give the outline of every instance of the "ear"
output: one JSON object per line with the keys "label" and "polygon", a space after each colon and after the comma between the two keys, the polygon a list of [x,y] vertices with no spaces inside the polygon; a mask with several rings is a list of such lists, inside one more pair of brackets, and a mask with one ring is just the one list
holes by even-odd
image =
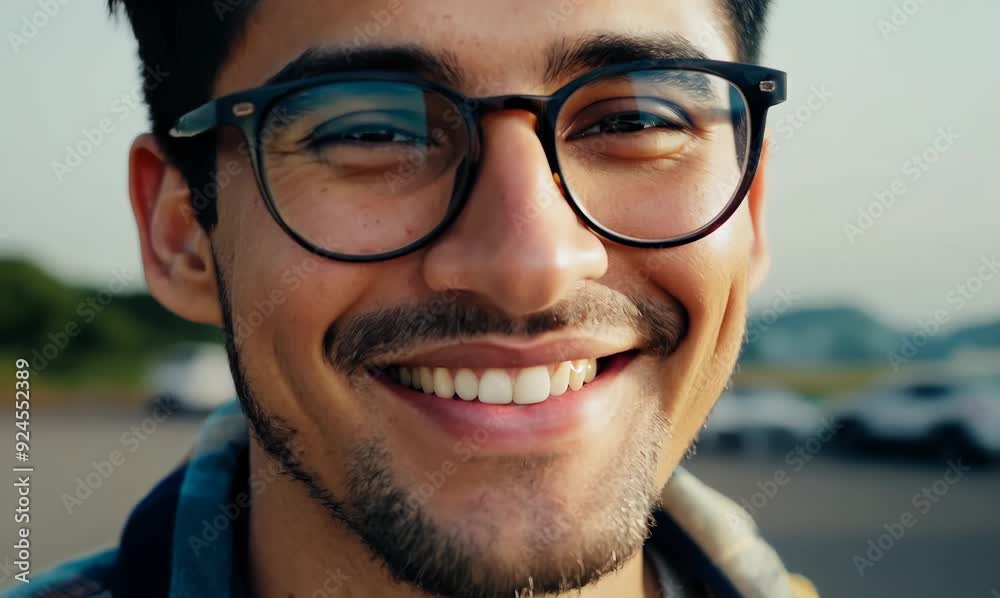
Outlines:
{"label": "ear", "polygon": [[198,223],[191,205],[189,188],[182,174],[168,163],[152,134],[143,134],[136,138],[131,147],[129,159],[129,189],[132,207],[138,231],[145,278],[151,294],[166,308],[181,317],[194,322],[223,326],[210,238]]}
{"label": "ear", "polygon": [[769,152],[769,141],[765,139],[755,177],[748,192],[747,198],[754,234],[754,241],[751,256],[749,276],[750,290],[757,290],[761,285],[769,272],[771,261],[770,248],[765,227],[766,187],[765,183]]}

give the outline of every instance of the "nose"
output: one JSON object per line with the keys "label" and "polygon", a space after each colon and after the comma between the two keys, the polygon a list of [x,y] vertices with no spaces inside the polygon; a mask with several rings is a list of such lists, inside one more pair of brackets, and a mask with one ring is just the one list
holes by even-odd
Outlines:
{"label": "nose", "polygon": [[608,258],[604,244],[575,214],[557,185],[534,127],[535,117],[524,111],[504,111],[488,115],[483,121],[483,162],[475,185],[461,215],[445,234],[424,254],[423,273],[426,283],[434,290],[461,290],[475,293],[512,316],[523,316],[549,308],[563,299],[583,280],[601,278],[607,270]]}

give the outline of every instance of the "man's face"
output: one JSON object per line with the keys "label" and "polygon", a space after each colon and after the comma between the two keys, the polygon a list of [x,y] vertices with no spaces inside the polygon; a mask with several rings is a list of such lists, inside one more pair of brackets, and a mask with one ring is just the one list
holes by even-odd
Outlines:
{"label": "man's face", "polygon": [[[529,113],[509,110],[484,118],[483,164],[461,217],[430,247],[390,261],[361,265],[327,260],[307,252],[282,231],[268,213],[248,168],[219,193],[219,224],[211,237],[226,295],[224,306],[257,433],[274,454],[289,447],[285,460],[400,578],[443,593],[454,591],[459,580],[486,595],[505,595],[533,583],[535,591],[579,586],[618,566],[642,545],[648,515],[661,488],[689,446],[728,379],[742,339],[747,292],[759,263],[752,202],[748,202],[719,230],[698,242],[666,250],[636,249],[606,241],[586,228],[559,194]],[[557,82],[545,82],[547,50],[599,33],[635,37],[680,34],[712,59],[734,60],[726,24],[715,2],[506,0],[467,2],[461,0],[286,3],[264,0],[219,76],[217,96],[258,86],[310,48],[414,47],[452,60],[461,71],[463,95],[548,94],[580,73],[559,73]],[[439,389],[476,382],[483,398],[507,395],[515,402],[498,405],[435,396],[401,384],[399,378],[426,378],[425,366]],[[573,389],[535,404],[538,386],[598,357],[596,377],[582,385],[573,372]],[[244,159],[234,147],[220,151],[219,168]]]}

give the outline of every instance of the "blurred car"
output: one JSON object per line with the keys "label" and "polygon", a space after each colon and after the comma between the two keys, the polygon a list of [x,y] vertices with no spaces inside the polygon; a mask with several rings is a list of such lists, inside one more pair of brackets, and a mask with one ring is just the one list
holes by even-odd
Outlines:
{"label": "blurred car", "polygon": [[172,412],[202,413],[210,411],[218,406],[235,398],[236,393],[225,349],[220,345],[206,343],[178,344],[154,364],[148,378],[148,386],[150,395],[149,406],[159,405]]}
{"label": "blurred car", "polygon": [[731,451],[739,450],[776,451],[790,449],[815,434],[821,425],[822,411],[816,404],[787,389],[776,387],[756,387],[728,391],[720,399],[706,422],[705,429],[699,440],[700,444]]}
{"label": "blurred car", "polygon": [[977,461],[1000,459],[1000,386],[983,382],[915,381],[904,383],[885,384],[850,397],[830,414],[840,427],[838,438],[844,448],[853,451],[901,449],[944,458],[963,457]]}

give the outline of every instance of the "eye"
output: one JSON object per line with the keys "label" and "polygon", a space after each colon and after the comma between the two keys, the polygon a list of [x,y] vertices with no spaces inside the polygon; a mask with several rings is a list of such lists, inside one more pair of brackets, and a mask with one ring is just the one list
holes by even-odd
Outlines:
{"label": "eye", "polygon": [[675,113],[667,115],[655,114],[651,112],[638,110],[631,110],[606,115],[583,129],[569,136],[569,140],[582,139],[593,135],[622,134],[634,133],[650,129],[656,129],[672,131],[683,131],[690,128],[690,123],[679,114]]}
{"label": "eye", "polygon": [[365,145],[395,144],[400,145],[425,146],[433,144],[432,140],[428,137],[411,133],[397,128],[380,125],[371,125],[369,126],[355,126],[345,130],[329,130],[325,127],[321,127],[313,131],[309,138],[309,147],[318,149],[342,143]]}
{"label": "eye", "polygon": [[335,147],[353,147],[363,149],[375,149],[429,147],[435,145],[435,140],[429,135],[425,115],[403,110],[367,110],[348,113],[324,120],[311,128],[311,132],[304,141],[310,149],[319,150]]}
{"label": "eye", "polygon": [[698,127],[686,111],[675,103],[663,98],[631,96],[619,96],[590,104],[577,113],[563,134],[568,148],[577,158],[591,160],[652,160],[675,159],[689,149],[700,134]]}

